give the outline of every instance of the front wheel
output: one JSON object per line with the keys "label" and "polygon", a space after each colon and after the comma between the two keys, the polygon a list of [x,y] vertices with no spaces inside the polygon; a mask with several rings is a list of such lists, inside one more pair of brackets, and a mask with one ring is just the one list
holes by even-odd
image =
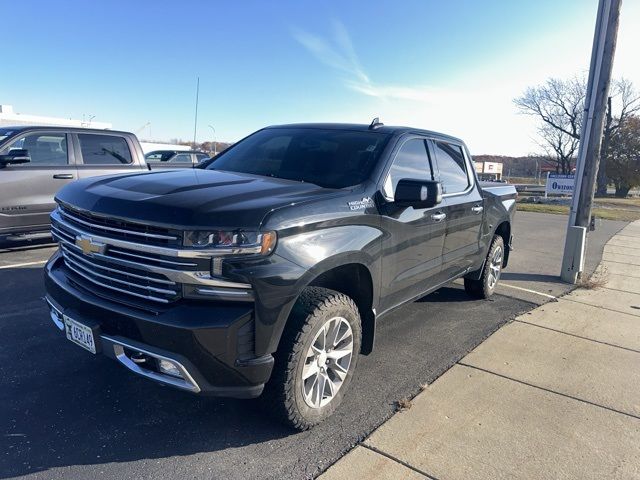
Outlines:
{"label": "front wheel", "polygon": [[273,413],[298,430],[306,430],[330,416],[340,404],[351,381],[356,365],[361,343],[361,326],[359,313],[355,304],[348,296],[325,288],[311,287],[305,289],[296,303],[286,326],[276,355],[273,375],[266,387],[265,394]]}
{"label": "front wheel", "polygon": [[470,297],[481,299],[487,299],[493,294],[501,274],[504,257],[504,242],[502,237],[498,235],[494,235],[492,242],[490,246],[480,279],[476,280],[464,278],[464,284],[465,290]]}

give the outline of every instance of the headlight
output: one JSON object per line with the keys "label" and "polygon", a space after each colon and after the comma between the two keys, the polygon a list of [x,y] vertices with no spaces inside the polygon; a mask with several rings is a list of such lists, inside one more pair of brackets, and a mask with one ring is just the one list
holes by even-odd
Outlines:
{"label": "headlight", "polygon": [[265,232],[246,231],[238,229],[233,231],[189,231],[185,232],[184,241],[184,245],[189,247],[219,250],[221,255],[236,254],[259,254],[266,255],[272,252],[276,243],[276,233],[271,231]]}

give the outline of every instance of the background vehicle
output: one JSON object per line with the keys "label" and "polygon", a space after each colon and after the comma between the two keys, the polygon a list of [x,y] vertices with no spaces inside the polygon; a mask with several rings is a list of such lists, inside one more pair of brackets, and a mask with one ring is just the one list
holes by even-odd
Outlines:
{"label": "background vehicle", "polygon": [[157,150],[149,152],[145,156],[146,163],[147,161],[153,169],[158,163],[165,167],[169,168],[173,167],[178,168],[191,168],[206,160],[209,160],[210,157],[207,153],[199,151],[188,151],[166,150]]}
{"label": "background vehicle", "polygon": [[308,428],[330,415],[340,403],[353,376],[359,355],[373,350],[377,321],[391,311],[462,276],[466,291],[475,298],[488,298],[493,292],[511,251],[511,222],[515,209],[516,190],[507,184],[481,188],[463,142],[447,135],[403,127],[385,127],[375,122],[369,125],[306,124],[267,128],[254,133],[197,169],[78,181],[59,191],[52,230],[61,247],[45,267],[45,282],[52,319],[68,338],[94,353],[103,352],[138,374],[191,392],[237,397],[256,397],[264,391],[271,411],[298,429]]}
{"label": "background vehicle", "polygon": [[[116,131],[79,128],[36,126],[21,126],[0,128],[0,238],[31,238],[49,235],[50,220],[49,215],[55,207],[54,195],[60,188],[74,180],[95,176],[147,171],[151,168],[147,165],[137,137],[131,133]],[[154,169],[169,168],[164,164],[153,164]],[[176,162],[175,167],[181,166]]]}

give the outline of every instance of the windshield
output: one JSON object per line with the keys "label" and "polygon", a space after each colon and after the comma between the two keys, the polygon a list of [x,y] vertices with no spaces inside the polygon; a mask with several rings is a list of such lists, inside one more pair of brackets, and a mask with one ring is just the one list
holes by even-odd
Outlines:
{"label": "windshield", "polygon": [[220,155],[205,168],[280,178],[311,183],[328,188],[343,188],[359,184],[368,178],[388,140],[390,135],[377,132],[303,128],[273,128],[262,130],[248,137]]}

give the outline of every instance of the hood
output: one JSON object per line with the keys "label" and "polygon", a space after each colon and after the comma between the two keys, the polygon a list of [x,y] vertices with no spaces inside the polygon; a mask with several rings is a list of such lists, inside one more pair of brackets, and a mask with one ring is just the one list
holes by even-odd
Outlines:
{"label": "hood", "polygon": [[282,206],[299,203],[325,196],[329,197],[341,191],[321,187],[308,183],[229,172],[198,169],[185,169],[83,179],[69,184],[58,192],[56,199],[73,207],[104,215],[151,223],[179,229],[192,228],[258,228],[267,213]]}

